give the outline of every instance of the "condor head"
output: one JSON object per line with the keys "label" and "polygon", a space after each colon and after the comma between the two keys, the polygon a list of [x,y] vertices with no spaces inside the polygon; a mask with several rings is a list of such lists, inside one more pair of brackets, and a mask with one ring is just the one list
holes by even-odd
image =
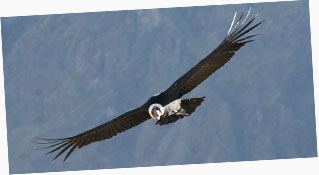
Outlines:
{"label": "condor head", "polygon": [[155,103],[156,104],[152,104],[149,108],[149,110],[148,110],[151,117],[155,119],[160,120],[160,117],[163,116],[165,111],[164,110],[163,106],[161,104]]}

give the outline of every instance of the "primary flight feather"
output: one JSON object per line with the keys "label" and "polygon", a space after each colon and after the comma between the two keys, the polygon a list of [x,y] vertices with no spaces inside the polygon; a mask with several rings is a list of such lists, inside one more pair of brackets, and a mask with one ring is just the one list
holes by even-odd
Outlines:
{"label": "primary flight feather", "polygon": [[37,138],[42,141],[36,143],[41,144],[48,145],[43,148],[52,148],[47,154],[59,151],[53,159],[55,159],[65,152],[67,152],[64,158],[64,162],[70,155],[77,148],[79,149],[94,142],[100,141],[111,138],[116,135],[140,124],[148,119],[153,118],[157,120],[156,124],[161,126],[172,123],[176,121],[192,114],[199,105],[203,102],[205,97],[181,99],[181,97],[191,91],[207,78],[231,59],[237,51],[247,43],[251,42],[256,35],[258,34],[246,36],[249,32],[259,26],[263,21],[253,24],[257,16],[254,17],[247,22],[246,23],[251,11],[250,9],[244,17],[243,13],[237,20],[237,11],[235,14],[230,27],[225,38],[216,49],[209,54],[196,65],[176,81],[165,91],[157,95],[152,96],[146,103],[135,109],[129,111],[101,125],[72,137],[57,139],[51,139]]}

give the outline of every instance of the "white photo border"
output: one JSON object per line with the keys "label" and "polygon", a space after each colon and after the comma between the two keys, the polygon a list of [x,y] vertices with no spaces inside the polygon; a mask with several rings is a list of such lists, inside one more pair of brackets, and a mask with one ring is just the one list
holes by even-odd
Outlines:
{"label": "white photo border", "polygon": [[[216,5],[231,4],[268,2],[280,2],[277,0],[188,0],[163,0],[159,1],[143,0],[114,0],[110,1],[96,0],[70,0],[66,1],[60,0],[30,0],[26,1],[10,0],[2,0],[0,4],[0,16],[2,17],[35,15],[73,13],[124,10],[159,8],[196,6]],[[154,167],[128,168],[100,170],[91,170],[44,173],[33,173],[29,175],[41,174],[46,175],[68,175],[89,174],[94,175],[107,174],[150,174],[154,175],[161,174],[171,174],[175,173],[182,174],[265,174],[317,174],[319,171],[319,160],[317,156],[316,158],[301,158],[295,159],[273,160],[223,163],[216,163],[189,165],[162,166]],[[316,122],[316,126],[318,126],[318,118],[319,111],[318,107],[319,91],[319,53],[318,48],[319,32],[319,24],[315,17],[319,16],[318,7],[318,1],[314,0],[309,0],[310,12],[311,37],[313,69],[315,104]],[[3,66],[3,59],[0,60],[0,154],[0,174],[9,174],[8,152],[5,105]],[[319,151],[318,136],[317,137],[317,153]],[[2,38],[0,34],[0,49],[2,46]],[[2,59],[2,50],[1,48],[0,55]],[[316,127],[317,134],[319,131],[318,127]],[[287,2],[292,0],[283,0]],[[1,30],[1,22],[0,27]]]}

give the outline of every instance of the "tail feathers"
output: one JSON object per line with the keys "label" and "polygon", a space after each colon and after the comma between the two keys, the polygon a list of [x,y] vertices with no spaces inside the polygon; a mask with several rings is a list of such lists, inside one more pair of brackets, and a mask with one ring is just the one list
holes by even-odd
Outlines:
{"label": "tail feathers", "polygon": [[201,104],[204,100],[205,96],[204,97],[196,98],[191,98],[182,100],[181,105],[182,108],[185,109],[187,114],[190,115],[195,111],[197,107],[201,105]]}

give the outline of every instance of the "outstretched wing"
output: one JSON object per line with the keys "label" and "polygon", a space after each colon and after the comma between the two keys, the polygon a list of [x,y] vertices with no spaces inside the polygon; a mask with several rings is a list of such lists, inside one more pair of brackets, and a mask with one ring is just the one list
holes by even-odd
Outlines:
{"label": "outstretched wing", "polygon": [[64,162],[76,148],[80,149],[82,147],[89,144],[107,139],[109,139],[114,136],[126,130],[138,125],[147,120],[151,118],[148,113],[144,108],[137,108],[127,112],[116,118],[101,125],[94,128],[72,137],[57,139],[49,139],[37,138],[43,141],[37,144],[48,144],[50,145],[44,148],[52,148],[52,150],[46,154],[49,154],[59,150],[59,153],[55,156],[53,160],[60,156],[63,153],[69,149],[69,150],[64,159]]}
{"label": "outstretched wing", "polygon": [[243,13],[238,19],[234,28],[233,25],[236,19],[236,12],[235,14],[232,23],[228,32],[225,38],[220,45],[205,58],[202,60],[194,67],[172,84],[164,93],[169,95],[178,94],[174,97],[179,98],[192,90],[196,87],[213,73],[220,68],[231,59],[238,50],[247,43],[253,41],[252,38],[257,35],[244,36],[248,33],[255,28],[260,25],[263,21],[251,26],[254,20],[256,19],[257,15],[250,20],[249,22],[245,23],[250,13],[250,9],[247,14],[243,18]]}

